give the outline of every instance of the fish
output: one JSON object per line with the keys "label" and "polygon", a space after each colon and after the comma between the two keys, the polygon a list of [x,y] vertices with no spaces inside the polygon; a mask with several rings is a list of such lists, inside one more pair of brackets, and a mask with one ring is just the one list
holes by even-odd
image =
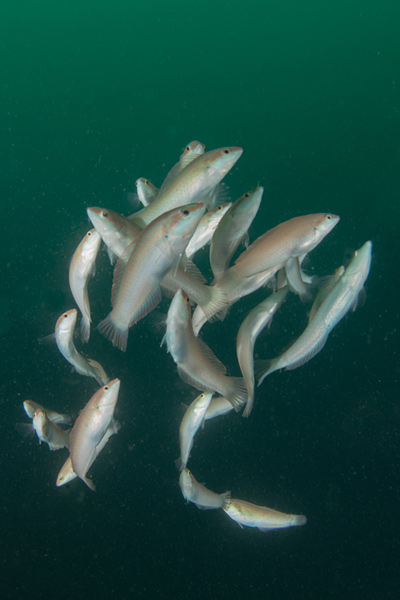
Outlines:
{"label": "fish", "polygon": [[217,185],[226,175],[242,155],[243,149],[238,147],[226,147],[201,154],[186,166],[178,175],[161,187],[154,201],[142,210],[139,215],[133,217],[134,222],[142,226],[147,225],[161,214],[184,205],[201,201],[208,207],[212,196]]}
{"label": "fish", "polygon": [[58,318],[55,329],[55,337],[57,345],[61,353],[64,357],[74,368],[79,374],[92,377],[96,380],[100,386],[108,382],[108,377],[103,368],[98,362],[90,358],[86,358],[77,351],[74,344],[73,339],[74,330],[77,318],[77,309],[70,309],[64,313]]}
{"label": "fish", "polygon": [[[236,259],[235,263],[213,282],[213,287],[218,287],[225,295],[225,309],[244,296],[255,291],[260,287],[267,284],[280,269],[284,267],[289,259],[307,254],[314,249],[337,224],[340,218],[336,215],[328,213],[319,213],[293,218],[268,231],[258,238]],[[193,327],[197,336],[204,323],[220,310],[224,309],[224,305],[212,308],[208,307],[197,307],[193,316]]]}
{"label": "fish", "polygon": [[204,342],[195,336],[192,328],[190,303],[188,298],[182,290],[178,290],[171,303],[166,320],[166,333],[164,337],[168,350],[177,366],[180,377],[187,383],[204,392],[213,393],[217,392],[228,399],[237,412],[245,402],[247,397],[245,386],[242,378],[225,376],[226,369]]}
{"label": "fish", "polygon": [[230,207],[232,203],[228,202],[226,203],[220,204],[215,208],[206,213],[202,218],[198,226],[185,251],[185,253],[188,258],[192,258],[196,252],[211,242],[215,231],[220,221],[226,212]]}
{"label": "fish", "polygon": [[82,314],[81,325],[81,334],[83,342],[88,342],[90,335],[91,314],[88,293],[88,284],[89,278],[94,276],[95,272],[97,255],[101,244],[101,235],[94,229],[87,232],[75,251],[72,257],[69,268],[69,283],[72,295]]}
{"label": "fish", "polygon": [[130,244],[137,240],[143,229],[127,217],[108,209],[97,207],[88,207],[87,212],[88,216],[96,230],[100,235],[107,248],[107,250],[111,264],[114,264],[116,261]]}
{"label": "fish", "polygon": [[57,425],[49,420],[49,419],[43,409],[38,408],[33,415],[32,421],[32,425],[39,439],[39,443],[44,442],[48,444],[50,450],[57,450],[65,447],[69,448],[69,432],[62,429]]}
{"label": "fish", "polygon": [[[100,443],[96,447],[95,451],[91,458],[91,462],[89,465],[87,470],[89,470],[94,461],[102,451],[112,435],[117,434],[120,428],[120,424],[113,418]],[[66,460],[57,477],[56,484],[57,488],[77,478],[77,476],[72,467],[71,457],[69,456],[67,460]]]}
{"label": "fish", "polygon": [[200,509],[206,510],[222,508],[229,500],[231,492],[230,491],[220,494],[215,493],[208,489],[202,484],[197,481],[189,469],[185,468],[180,473],[179,482],[183,497],[188,502],[192,502]]}
{"label": "fish", "polygon": [[180,157],[180,159],[169,172],[162,185],[160,189],[163,192],[180,173],[185,168],[195,159],[205,153],[206,146],[196,140],[189,143],[185,148]]}
{"label": "fish", "polygon": [[242,322],[237,335],[236,348],[238,361],[247,389],[247,401],[246,406],[243,412],[243,417],[248,417],[251,413],[254,401],[254,365],[253,352],[255,343],[257,338],[266,325],[271,323],[273,317],[285,299],[289,289],[286,287],[271,295],[253,309]]}
{"label": "fish", "polygon": [[36,411],[39,410],[43,411],[51,422],[56,424],[69,425],[72,421],[72,417],[67,414],[61,414],[49,409],[45,408],[41,405],[31,400],[24,400],[23,405],[24,409],[27,415],[32,419]]}
{"label": "fish", "polygon": [[307,327],[297,340],[281,355],[274,359],[256,361],[256,373],[259,386],[267,376],[275,371],[284,368],[291,370],[302,366],[322,350],[332,330],[352,308],[355,309],[370,269],[372,249],[372,241],[367,241],[355,254],[347,268],[342,267],[337,269],[333,277],[319,292],[312,307]]}
{"label": "fish", "polygon": [[104,437],[112,421],[119,393],[120,385],[120,379],[114,379],[106,385],[102,387],[93,395],[77,418],[73,427],[70,433],[70,455],[73,472],[94,492],[95,488],[93,481],[87,477],[87,472],[98,454],[96,449]]}
{"label": "fish", "polygon": [[234,499],[228,499],[225,503],[223,510],[231,519],[235,521],[243,528],[243,526],[257,528],[263,532],[275,529],[285,528],[293,526],[302,526],[308,521],[304,515],[300,515],[286,514],[269,508],[256,505],[246,501]]}
{"label": "fish", "polygon": [[[161,282],[161,289],[167,296],[173,296],[179,288],[185,289],[192,302],[199,305],[212,310],[215,305],[219,306],[225,300],[224,292],[204,284],[205,280],[196,265],[183,255],[177,267],[169,272]],[[127,218],[111,210],[94,207],[87,208],[89,217],[94,225],[101,235],[110,256],[120,258],[130,245],[130,252],[133,252],[135,243],[143,229],[133,223]],[[128,251],[123,257],[126,263]]]}
{"label": "fish", "polygon": [[198,430],[204,422],[205,415],[213,395],[209,393],[202,393],[190,404],[185,413],[181,422],[179,430],[180,452],[180,457],[176,462],[179,470],[185,469],[193,446],[194,438]]}
{"label": "fish", "polygon": [[240,244],[247,234],[248,230],[258,211],[262,198],[264,189],[260,186],[255,189],[246,193],[233,203],[229,209],[223,216],[218,225],[211,241],[210,250],[210,264],[215,278],[221,275],[228,267],[233,256]]}
{"label": "fish", "polygon": [[[180,256],[184,251],[197,225],[205,211],[204,203],[195,203],[179,208],[175,208],[159,216],[144,229],[138,238],[132,251],[129,245],[119,260],[115,269],[111,303],[113,308],[109,314],[98,326],[99,331],[117,347],[126,352],[129,329],[132,325],[145,316],[158,304],[161,294],[159,285],[170,270],[178,265]],[[127,257],[126,263],[124,259],[125,252]]]}
{"label": "fish", "polygon": [[159,191],[157,187],[152,184],[148,179],[142,178],[138,178],[135,183],[139,200],[144,207],[148,206],[154,199],[157,195],[158,191]]}

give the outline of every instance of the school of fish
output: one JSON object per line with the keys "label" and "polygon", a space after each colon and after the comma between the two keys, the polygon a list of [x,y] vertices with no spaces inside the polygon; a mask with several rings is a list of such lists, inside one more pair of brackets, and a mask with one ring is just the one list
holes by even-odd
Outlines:
{"label": "school of fish", "polygon": [[[133,326],[155,308],[163,296],[171,298],[163,340],[182,380],[200,392],[190,403],[182,419],[179,430],[180,457],[176,461],[183,498],[202,509],[221,509],[241,527],[257,528],[262,531],[304,525],[307,517],[282,512],[231,497],[231,492],[215,493],[198,481],[187,467],[196,434],[206,421],[235,411],[249,418],[256,399],[256,385],[277,370],[298,368],[313,358],[324,346],[331,331],[350,310],[355,310],[370,270],[372,243],[368,240],[356,252],[347,266],[339,266],[332,276],[317,279],[306,274],[302,267],[305,257],[317,247],[339,222],[339,216],[327,212],[298,216],[275,226],[249,244],[248,231],[261,205],[263,190],[260,186],[244,194],[234,202],[227,201],[223,180],[242,155],[242,147],[225,147],[207,152],[202,142],[190,142],[159,188],[141,176],[136,182],[137,196],[143,207],[127,217],[106,208],[90,207],[86,212],[94,227],[87,232],[72,256],[69,269],[69,283],[72,295],[81,314],[81,341],[87,344],[91,335],[91,315],[88,284],[95,271],[97,255],[103,241],[115,271],[111,293],[111,310],[96,327],[119,350],[126,351],[134,334]],[[24,400],[23,407],[40,442],[48,443],[50,450],[69,449],[69,454],[60,470],[55,484],[60,487],[78,477],[93,491],[96,486],[87,473],[113,434],[117,434],[121,426],[114,417],[121,381],[117,378],[110,380],[101,364],[77,351],[74,340],[78,309],[72,308],[61,314],[55,325],[55,340],[61,354],[79,374],[94,378],[99,387],[84,406],[70,429],[71,417],[46,408],[32,400]],[[227,375],[227,368],[198,335],[208,321],[225,318],[233,303],[263,287],[267,297],[247,314],[236,333],[236,353],[241,377]],[[303,303],[312,302],[307,327],[280,356],[254,361],[254,349],[258,336],[272,320],[289,294],[296,294]],[[208,282],[192,259],[209,245],[209,263],[214,279]]]}

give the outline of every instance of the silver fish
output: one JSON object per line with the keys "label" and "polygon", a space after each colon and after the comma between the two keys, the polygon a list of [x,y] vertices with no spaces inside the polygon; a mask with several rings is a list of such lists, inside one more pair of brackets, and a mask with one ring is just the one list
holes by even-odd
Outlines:
{"label": "silver fish", "polygon": [[98,362],[92,359],[86,358],[77,351],[73,341],[73,337],[77,316],[77,309],[71,309],[62,314],[57,321],[55,329],[55,337],[57,345],[61,353],[64,357],[75,369],[80,374],[93,377],[100,385],[104,384],[108,381],[108,377],[103,368]]}
{"label": "silver fish", "polygon": [[209,244],[222,218],[231,205],[229,202],[220,205],[205,214],[202,218],[197,228],[186,249],[185,253],[188,258],[192,258],[196,252],[208,244]]}
{"label": "silver fish", "polygon": [[185,413],[181,422],[179,430],[180,450],[180,457],[177,461],[177,467],[181,470],[185,468],[187,464],[193,444],[194,438],[198,430],[204,422],[205,414],[212,398],[212,394],[202,393],[190,404]]}
{"label": "silver fish", "polygon": [[189,300],[182,290],[178,290],[171,303],[167,316],[166,322],[167,326],[165,338],[169,352],[177,365],[179,374],[183,380],[201,391],[213,393],[217,392],[228,399],[236,410],[239,410],[246,400],[246,393],[243,378],[229,377],[225,375],[226,369],[207,346],[193,334],[190,306]]}
{"label": "silver fish", "polygon": [[335,326],[347,313],[351,309],[356,307],[359,295],[368,276],[371,262],[372,243],[368,240],[356,253],[345,271],[344,268],[338,269],[331,282],[321,289],[315,300],[311,311],[308,325],[299,338],[280,356],[271,360],[261,360],[256,362],[256,372],[258,379],[258,386],[262,383],[266,376],[281,368],[294,369],[303,365],[321,351],[327,341],[329,334]]}
{"label": "silver fish", "polygon": [[226,502],[224,508],[225,513],[242,527],[244,526],[257,528],[263,532],[275,529],[304,525],[307,521],[306,517],[302,515],[287,514],[265,507],[258,506],[249,502],[235,499],[231,499]]}
{"label": "silver fish", "polygon": [[40,410],[44,412],[49,420],[53,423],[67,425],[71,423],[72,419],[70,415],[66,414],[61,414],[49,409],[45,408],[41,405],[31,400],[24,400],[23,405],[24,409],[27,415],[32,419],[36,411]]}
{"label": "silver fish", "polygon": [[50,450],[57,450],[65,447],[69,448],[69,432],[62,429],[57,425],[49,420],[45,412],[41,409],[37,409],[34,414],[32,420],[32,425],[39,439],[39,443],[44,442],[48,444]]}
{"label": "silver fish", "polygon": [[69,283],[72,295],[82,314],[81,327],[81,334],[84,342],[88,342],[90,335],[90,331],[91,315],[88,294],[88,284],[89,278],[94,276],[97,256],[101,242],[101,238],[98,232],[94,228],[87,233],[78,246],[72,257],[69,268]]}
{"label": "silver fish", "polygon": [[184,499],[188,502],[192,502],[199,508],[205,510],[222,508],[229,500],[230,496],[230,491],[220,494],[216,494],[197,481],[191,472],[186,468],[181,471],[179,481],[180,486]]}
{"label": "silver fish", "polygon": [[78,416],[72,429],[70,435],[70,455],[72,468],[76,475],[86,483],[90,489],[94,490],[95,486],[91,480],[87,478],[87,472],[95,459],[97,455],[97,447],[104,437],[111,423],[118,398],[120,383],[120,379],[114,379],[95,393]]}

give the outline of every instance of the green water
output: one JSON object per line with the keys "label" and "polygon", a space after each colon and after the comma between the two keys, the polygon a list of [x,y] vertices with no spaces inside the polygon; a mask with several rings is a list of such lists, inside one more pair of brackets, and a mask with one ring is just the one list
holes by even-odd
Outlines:
{"label": "green water", "polygon": [[[145,2],[32,2],[3,2],[0,8],[1,129],[2,283],[0,293],[2,439],[2,598],[253,598],[396,598],[399,591],[397,516],[399,495],[398,322],[397,284],[399,199],[400,3],[393,1]],[[89,227],[86,206],[103,206],[129,215],[135,179],[145,176],[159,186],[187,143],[197,138],[211,149],[227,145],[243,146],[244,154],[226,180],[232,200],[260,184],[265,188],[263,203],[249,234],[252,240],[281,221],[310,212],[332,212],[342,216],[339,225],[313,254],[310,266],[320,275],[330,274],[350,252],[371,238],[375,247],[365,304],[335,328],[324,351],[300,370],[272,375],[260,390],[251,420],[230,416],[209,424],[196,440],[190,465],[198,479],[213,489],[288,512],[307,514],[307,526],[265,534],[240,528],[218,511],[203,512],[182,502],[173,461],[178,454],[177,432],[184,404],[191,400],[194,392],[179,380],[170,357],[159,345],[159,333],[146,321],[132,333],[126,356],[94,332],[87,352],[103,364],[109,374],[122,380],[118,414],[122,427],[92,472],[98,489],[95,495],[78,482],[57,490],[53,484],[65,457],[16,434],[14,424],[25,420],[21,402],[27,398],[76,415],[95,390],[92,382],[72,373],[52,346],[37,341],[51,332],[60,313],[73,306],[66,278],[70,256]],[[205,329],[206,340],[235,375],[234,341],[237,328],[254,301],[249,299],[236,306],[225,322]],[[308,308],[293,300],[260,344],[259,353],[285,346],[304,326]],[[109,312],[110,266],[102,252],[91,293],[95,323]]]}

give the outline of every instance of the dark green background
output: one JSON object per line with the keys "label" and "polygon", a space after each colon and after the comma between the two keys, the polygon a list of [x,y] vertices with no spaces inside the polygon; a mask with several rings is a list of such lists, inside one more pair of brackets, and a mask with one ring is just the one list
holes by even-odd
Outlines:
{"label": "dark green background", "polygon": [[[0,292],[2,447],[1,598],[306,598],[398,598],[399,417],[398,396],[398,279],[400,52],[400,4],[394,1],[299,1],[39,2],[2,2],[0,10],[0,181],[2,216],[2,283]],[[52,408],[76,414],[95,391],[96,383],[72,373],[55,348],[37,341],[51,332],[60,313],[73,305],[66,280],[70,256],[89,226],[85,210],[91,204],[130,213],[132,209],[128,195],[141,175],[160,185],[186,143],[197,138],[210,149],[226,145],[243,145],[245,153],[227,179],[232,200],[261,183],[265,188],[263,204],[251,230],[251,240],[283,220],[309,212],[330,211],[341,215],[341,222],[311,258],[310,267],[320,275],[328,274],[369,238],[375,245],[366,304],[336,327],[322,353],[300,370],[273,374],[260,389],[249,421],[233,415],[209,423],[196,440],[190,466],[197,477],[215,491],[231,489],[234,496],[309,517],[306,527],[266,533],[240,528],[219,511],[202,512],[182,501],[173,460],[178,454],[177,432],[183,408],[196,394],[178,379],[170,356],[159,345],[160,335],[146,320],[131,331],[127,354],[119,353],[94,330],[86,352],[122,381],[118,412],[122,427],[92,471],[98,490],[95,495],[79,481],[58,490],[53,484],[66,453],[51,453],[35,439],[20,439],[13,424],[25,420],[21,402],[29,397]],[[264,357],[278,352],[304,329],[308,307],[290,298],[256,349]],[[204,336],[232,374],[237,374],[234,350],[235,334],[243,316],[264,294],[235,305],[224,324],[208,325]],[[108,313],[111,271],[103,251],[90,292],[95,324]]]}

